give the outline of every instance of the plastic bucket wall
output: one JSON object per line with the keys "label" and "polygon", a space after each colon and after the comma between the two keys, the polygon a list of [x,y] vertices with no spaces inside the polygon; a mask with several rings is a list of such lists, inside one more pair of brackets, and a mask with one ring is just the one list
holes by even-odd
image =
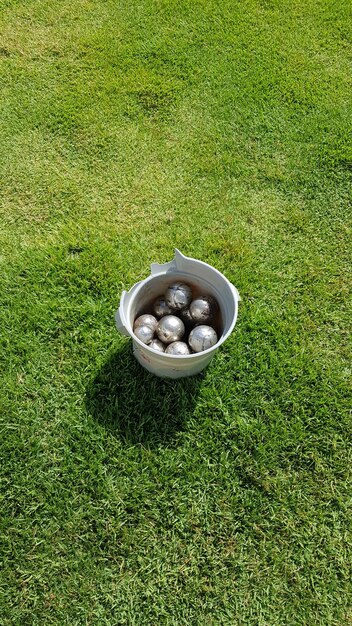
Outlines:
{"label": "plastic bucket wall", "polygon": [[[115,315],[117,329],[123,334],[132,337],[134,355],[143,367],[155,375],[162,377],[176,378],[195,375],[206,367],[220,346],[232,332],[236,322],[240,297],[238,291],[221,273],[211,266],[201,261],[184,256],[176,249],[174,261],[161,265],[152,263],[150,276],[132,287],[130,291],[122,293],[119,308]],[[136,316],[146,311],[153,300],[158,296],[165,292],[170,283],[180,279],[187,283],[195,285],[201,292],[212,295],[217,299],[220,308],[222,321],[222,333],[216,345],[206,351],[185,356],[171,355],[154,351],[136,337],[133,332],[133,323]]]}

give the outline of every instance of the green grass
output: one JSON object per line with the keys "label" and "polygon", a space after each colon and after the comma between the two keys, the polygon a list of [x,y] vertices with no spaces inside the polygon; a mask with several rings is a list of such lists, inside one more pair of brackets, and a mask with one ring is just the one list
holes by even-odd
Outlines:
{"label": "green grass", "polygon": [[[3,626],[95,625],[128,626],[351,626],[351,497],[350,346],[352,113],[351,98],[352,9],[348,0],[149,1],[85,0],[8,0],[0,3],[0,173],[0,203],[1,533],[0,613]],[[130,341],[116,333],[113,317],[121,291],[147,276],[150,263],[170,261],[174,248],[218,267],[239,289],[242,299],[236,330],[202,376],[175,382],[152,377],[133,360]]]}

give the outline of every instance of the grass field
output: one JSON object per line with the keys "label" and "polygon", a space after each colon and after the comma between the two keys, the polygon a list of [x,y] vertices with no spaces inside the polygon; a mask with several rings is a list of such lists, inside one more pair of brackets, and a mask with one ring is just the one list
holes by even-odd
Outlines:
{"label": "grass field", "polygon": [[[349,0],[184,0],[75,0],[2,0],[0,16],[0,173],[0,218],[1,516],[0,622],[5,626],[199,626],[351,626],[351,492],[350,352],[347,333],[350,328],[352,129],[352,7]],[[116,332],[113,317],[121,291],[148,275],[150,263],[170,261],[175,247],[220,269],[239,289],[242,299],[236,330],[202,376],[175,382],[159,380],[143,371],[132,357],[130,341]]]}

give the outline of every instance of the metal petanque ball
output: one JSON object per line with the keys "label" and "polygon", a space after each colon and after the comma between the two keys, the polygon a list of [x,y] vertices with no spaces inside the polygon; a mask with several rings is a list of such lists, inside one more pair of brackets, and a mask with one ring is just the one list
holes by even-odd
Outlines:
{"label": "metal petanque ball", "polygon": [[134,333],[139,340],[148,345],[152,340],[154,336],[154,328],[153,330],[150,326],[144,325],[139,325],[141,326],[137,326],[134,330]]}
{"label": "metal petanque ball", "polygon": [[158,339],[154,339],[149,343],[149,347],[159,352],[165,352],[165,347],[163,343]]}
{"label": "metal petanque ball", "polygon": [[185,326],[181,319],[173,315],[168,315],[163,317],[162,317],[158,324],[156,331],[158,338],[163,342],[167,344],[180,340],[184,334],[185,330]]}
{"label": "metal petanque ball", "polygon": [[188,346],[185,342],[180,341],[176,341],[168,345],[165,351],[165,353],[175,355],[186,355],[190,354],[190,350]]}
{"label": "metal petanque ball", "polygon": [[134,323],[134,330],[139,326],[144,326],[142,325],[149,326],[153,331],[155,330],[158,323],[158,321],[153,315],[149,314],[144,314],[136,318],[136,319]]}
{"label": "metal petanque ball", "polygon": [[165,300],[164,296],[159,296],[154,302],[153,306],[153,310],[155,314],[158,318],[160,318],[166,315],[172,314],[172,310],[171,309],[167,304]]}
{"label": "metal petanque ball", "polygon": [[217,343],[218,339],[217,335],[215,331],[211,326],[203,325],[199,325],[194,328],[189,335],[188,342],[191,348],[197,353],[208,349],[215,345]]}
{"label": "metal petanque ball", "polygon": [[182,320],[185,324],[187,326],[192,325],[190,324],[194,325],[194,321],[191,315],[189,307],[186,307],[179,312],[179,315]]}
{"label": "metal petanque ball", "polygon": [[208,296],[200,296],[192,301],[189,307],[190,313],[194,321],[198,323],[208,322],[213,318],[216,313],[218,309],[218,304],[216,300],[212,296],[206,295]]}
{"label": "metal petanque ball", "polygon": [[169,286],[165,294],[165,298],[166,302],[171,309],[176,310],[180,310],[184,308],[189,305],[192,299],[192,292],[190,287],[186,284],[182,282],[175,282]]}

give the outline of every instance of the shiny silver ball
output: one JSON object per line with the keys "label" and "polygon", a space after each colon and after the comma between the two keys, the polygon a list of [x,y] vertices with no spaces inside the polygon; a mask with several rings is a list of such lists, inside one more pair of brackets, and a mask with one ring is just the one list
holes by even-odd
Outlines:
{"label": "shiny silver ball", "polygon": [[165,300],[164,296],[160,296],[154,301],[153,306],[153,310],[158,319],[166,315],[168,315],[172,314],[172,310],[171,309],[167,304]]}
{"label": "shiny silver ball", "polygon": [[190,354],[190,350],[188,346],[185,342],[177,341],[168,345],[165,351],[165,353],[169,354],[178,355],[186,355]]}
{"label": "shiny silver ball", "polygon": [[186,326],[193,325],[194,325],[194,321],[191,315],[189,307],[186,307],[179,312],[179,315],[182,320],[185,324]]}
{"label": "shiny silver ball", "polygon": [[215,331],[211,326],[203,325],[199,325],[194,328],[190,333],[188,341],[191,348],[196,352],[200,352],[206,350],[210,348],[216,344],[218,340],[217,335]]}
{"label": "shiny silver ball", "polygon": [[171,309],[176,310],[180,310],[184,308],[189,305],[192,299],[192,292],[190,287],[186,284],[182,282],[175,282],[169,286],[165,294],[165,299],[167,304]]}
{"label": "shiny silver ball", "polygon": [[209,322],[215,315],[218,309],[218,304],[215,298],[209,295],[204,296],[200,296],[193,300],[190,305],[189,310],[194,322],[199,323]]}
{"label": "shiny silver ball", "polygon": [[134,330],[134,333],[139,340],[148,345],[152,340],[154,336],[154,331],[150,326],[144,325],[139,325],[141,326],[137,326]]}
{"label": "shiny silver ball", "polygon": [[144,326],[142,325],[149,326],[153,331],[155,330],[158,323],[158,321],[153,315],[149,314],[143,314],[136,319],[134,323],[134,330],[139,326]]}
{"label": "shiny silver ball", "polygon": [[158,338],[163,342],[167,344],[180,340],[184,334],[185,330],[185,326],[181,319],[173,315],[168,315],[163,317],[162,317],[158,324],[156,331]]}
{"label": "shiny silver ball", "polygon": [[158,339],[154,339],[149,343],[149,347],[156,351],[161,352],[165,352],[165,347],[163,343],[159,340]]}

